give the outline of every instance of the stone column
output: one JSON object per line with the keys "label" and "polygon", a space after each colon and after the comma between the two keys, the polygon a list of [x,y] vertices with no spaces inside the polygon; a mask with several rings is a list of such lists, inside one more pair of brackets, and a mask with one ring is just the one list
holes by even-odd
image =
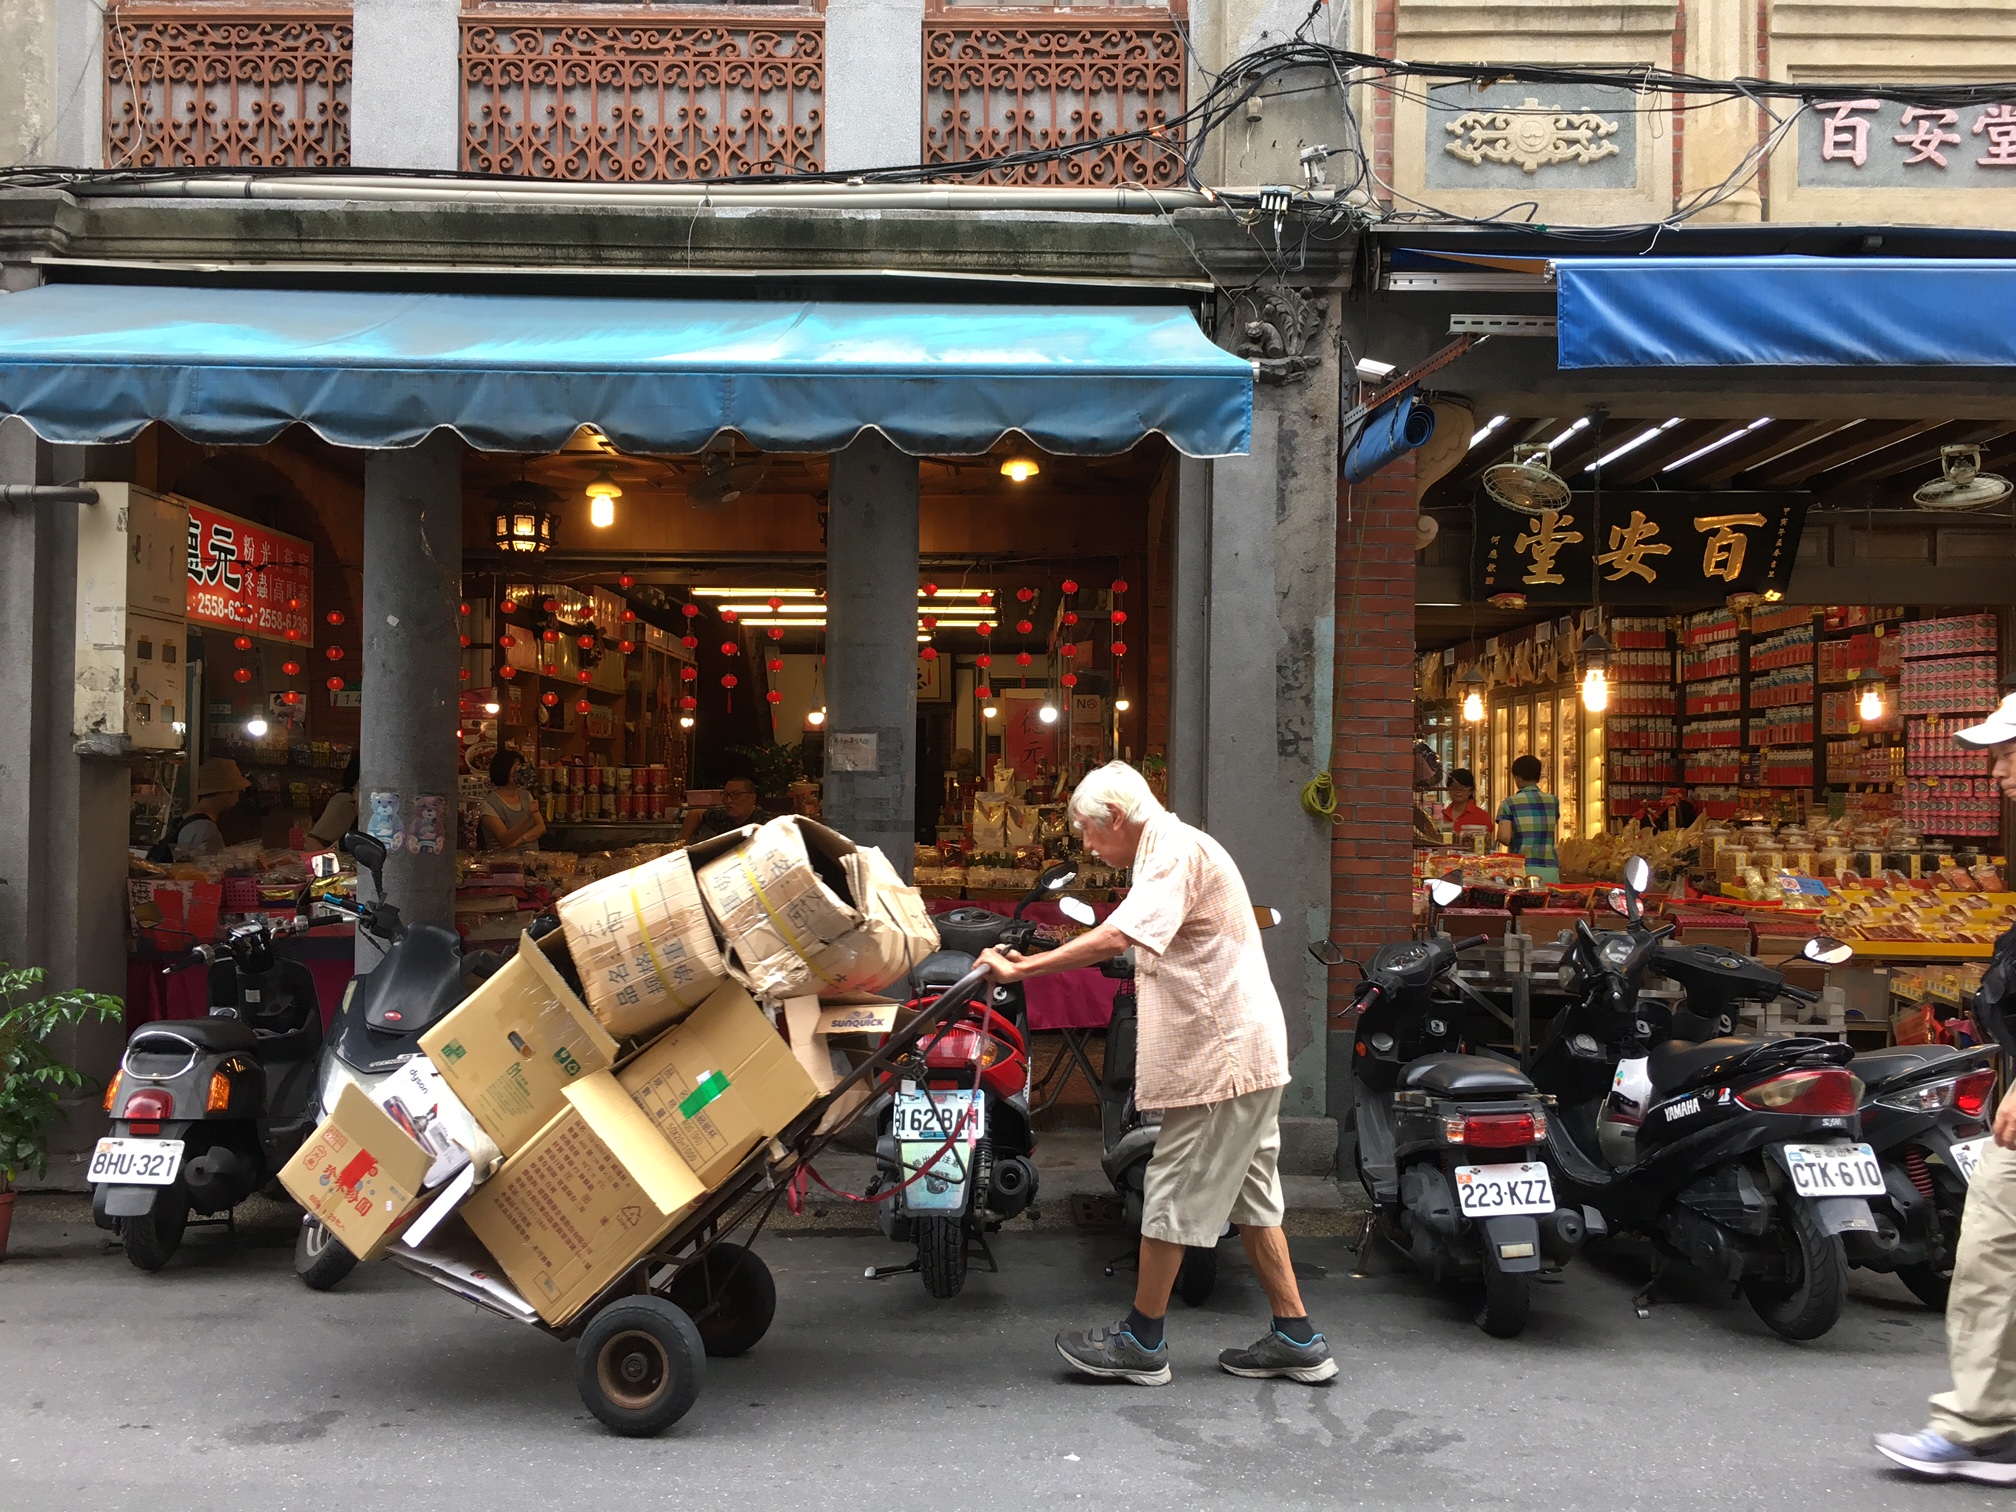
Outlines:
{"label": "stone column", "polygon": [[[1684,133],[1677,146],[1682,158],[1682,201],[1711,190],[1735,173],[1759,141],[1759,109],[1747,101],[1728,101],[1686,111]],[[1750,0],[1692,0],[1685,10],[1687,72],[1719,80],[1760,75],[1757,29],[1759,7]],[[1702,211],[1697,219],[1704,222],[1755,222],[1762,218],[1761,196],[1754,176],[1723,202]]]}
{"label": "stone column", "polygon": [[10,0],[0,6],[0,58],[7,62],[0,74],[0,163],[32,163],[91,168],[103,166],[104,140],[103,46],[106,20],[104,6],[91,0]]}
{"label": "stone column", "polygon": [[[365,466],[363,693],[360,747],[359,826],[397,843],[385,870],[387,892],[407,922],[452,926],[458,766],[456,752],[460,657],[457,636],[461,542],[461,442],[450,433],[438,432],[415,448],[369,452]],[[360,971],[376,964],[380,950],[360,934],[356,957]]]}
{"label": "stone column", "polygon": [[1214,463],[1182,456],[1177,465],[1171,604],[1169,718],[1167,745],[1170,807],[1188,822],[1201,824],[1206,810],[1206,765],[1210,659],[1208,652],[1211,598],[1211,493]]}
{"label": "stone column", "polygon": [[828,514],[826,676],[828,710],[823,811],[827,823],[858,843],[879,846],[902,877],[911,878],[915,827],[916,654],[920,483],[917,461],[876,432],[866,432],[831,459]]}
{"label": "stone column", "polygon": [[358,167],[454,170],[461,166],[463,111],[460,60],[460,0],[354,0],[350,135],[352,163]]}
{"label": "stone column", "polygon": [[924,0],[828,0],[825,15],[826,65],[824,103],[825,167],[830,170],[850,170],[912,165],[922,160]]}

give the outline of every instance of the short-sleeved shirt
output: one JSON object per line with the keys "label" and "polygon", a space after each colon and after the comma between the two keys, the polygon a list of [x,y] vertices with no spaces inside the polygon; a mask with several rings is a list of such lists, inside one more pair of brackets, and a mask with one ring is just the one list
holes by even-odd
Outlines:
{"label": "short-sleeved shirt", "polygon": [[1530,865],[1538,867],[1558,867],[1559,861],[1556,842],[1560,821],[1560,805],[1557,797],[1540,789],[1536,784],[1525,784],[1501,803],[1497,816],[1499,822],[1510,822],[1514,828],[1510,849],[1524,856]]}
{"label": "short-sleeved shirt", "polygon": [[749,825],[760,825],[768,822],[776,816],[758,806],[747,819],[737,821],[731,816],[725,806],[718,804],[706,809],[694,836],[695,841],[710,839]]}
{"label": "short-sleeved shirt", "polygon": [[1460,808],[1453,802],[1445,806],[1442,812],[1443,819],[1450,824],[1452,830],[1459,832],[1470,829],[1491,829],[1492,821],[1489,814],[1472,799]]}
{"label": "short-sleeved shirt", "polygon": [[1270,976],[1248,892],[1231,858],[1214,838],[1163,811],[1147,822],[1133,865],[1130,891],[1107,920],[1138,948],[1136,971],[1139,1028],[1135,1097],[1139,1107],[1158,1110],[1209,1104],[1289,1083],[1285,1017]]}

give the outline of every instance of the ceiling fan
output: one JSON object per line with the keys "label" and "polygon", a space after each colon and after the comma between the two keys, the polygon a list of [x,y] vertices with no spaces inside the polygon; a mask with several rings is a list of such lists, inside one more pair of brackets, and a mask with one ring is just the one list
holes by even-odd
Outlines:
{"label": "ceiling fan", "polygon": [[1969,512],[1988,508],[2008,498],[2016,488],[2007,478],[1981,470],[1981,446],[1963,443],[1941,446],[1940,453],[1942,476],[1918,487],[1911,496],[1919,507],[1928,511]]}
{"label": "ceiling fan", "polygon": [[696,508],[711,509],[736,502],[760,483],[765,475],[767,465],[760,455],[741,462],[735,460],[734,444],[731,438],[726,454],[711,451],[703,457],[702,475],[689,485],[686,492],[688,502]]}
{"label": "ceiling fan", "polygon": [[1566,507],[1572,496],[1570,485],[1551,469],[1551,449],[1543,445],[1518,445],[1513,448],[1512,459],[1486,468],[1481,480],[1488,495],[1499,504],[1516,512],[1532,516]]}

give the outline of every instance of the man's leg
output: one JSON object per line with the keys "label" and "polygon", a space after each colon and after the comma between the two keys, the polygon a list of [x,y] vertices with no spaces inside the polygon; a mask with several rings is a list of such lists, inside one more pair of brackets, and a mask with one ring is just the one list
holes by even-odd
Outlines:
{"label": "man's leg", "polygon": [[1148,1318],[1160,1319],[1164,1316],[1185,1254],[1186,1246],[1143,1235],[1141,1240],[1134,1307],[1137,1312]]}
{"label": "man's leg", "polygon": [[1946,1314],[1953,1389],[1932,1396],[1930,1428],[1913,1435],[1878,1435],[1877,1449],[1893,1462],[1931,1476],[2016,1485],[2016,1152],[1991,1144],[1985,1150],[1969,1190]]}
{"label": "man's leg", "polygon": [[1312,1384],[1334,1378],[1337,1368],[1326,1341],[1309,1323],[1293,1270],[1291,1257],[1282,1227],[1286,1208],[1278,1172],[1280,1088],[1252,1095],[1252,1132],[1245,1144],[1251,1152],[1230,1219],[1240,1230],[1243,1246],[1267,1296],[1273,1316],[1269,1333],[1249,1348],[1224,1350],[1218,1358],[1222,1369],[1243,1377],[1283,1377]]}
{"label": "man's leg", "polygon": [[1305,1317],[1306,1313],[1293,1270],[1289,1248],[1282,1228],[1241,1225],[1240,1236],[1250,1264],[1260,1280],[1274,1316],[1291,1319]]}

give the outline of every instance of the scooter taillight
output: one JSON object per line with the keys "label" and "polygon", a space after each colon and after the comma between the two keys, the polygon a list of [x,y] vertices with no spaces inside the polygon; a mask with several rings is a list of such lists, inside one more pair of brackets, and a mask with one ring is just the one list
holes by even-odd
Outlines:
{"label": "scooter taillight", "polygon": [[1993,1090],[1996,1072],[1991,1068],[1969,1073],[1955,1080],[1952,1098],[1952,1106],[1964,1116],[1971,1119],[1982,1119]]}
{"label": "scooter taillight", "polygon": [[161,1122],[173,1115],[173,1095],[164,1089],[148,1088],[133,1092],[126,1100],[121,1115],[130,1124],[132,1133],[144,1136],[159,1136]]}
{"label": "scooter taillight", "polygon": [[1534,1144],[1545,1140],[1547,1126],[1544,1114],[1529,1109],[1516,1112],[1477,1114],[1445,1113],[1442,1118],[1444,1140],[1449,1143],[1482,1148],[1511,1148]]}
{"label": "scooter taillight", "polygon": [[1861,1081],[1845,1069],[1831,1068],[1790,1072],[1761,1082],[1739,1093],[1736,1100],[1742,1105],[1755,1111],[1818,1116],[1843,1116],[1855,1114],[1863,1087]]}

